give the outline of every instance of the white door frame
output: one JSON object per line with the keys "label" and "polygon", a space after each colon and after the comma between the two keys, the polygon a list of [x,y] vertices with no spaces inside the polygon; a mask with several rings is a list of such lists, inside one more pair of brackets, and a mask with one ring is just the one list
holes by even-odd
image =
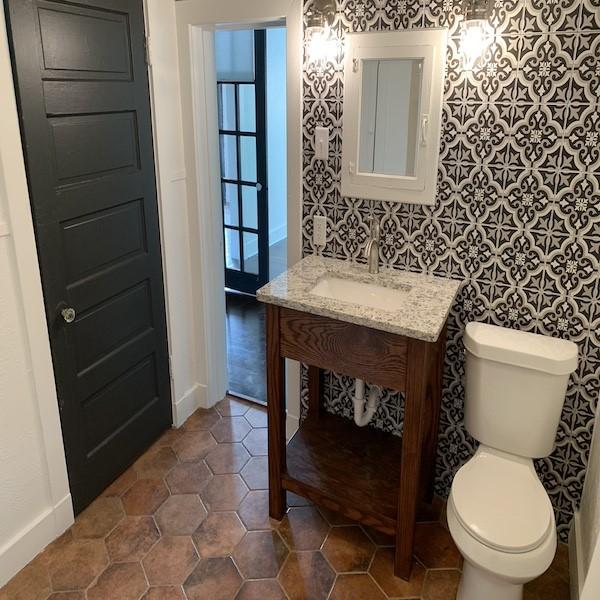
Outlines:
{"label": "white door frame", "polygon": [[[181,0],[175,4],[176,15],[182,114],[184,138],[188,206],[190,218],[190,234],[194,296],[199,300],[197,307],[201,314],[195,334],[198,341],[197,358],[203,362],[206,386],[206,404],[211,407],[224,396],[227,386],[225,324],[225,307],[223,299],[224,278],[219,152],[216,95],[216,76],[214,64],[214,29],[224,27],[248,27],[285,24],[287,31],[287,180],[288,197],[287,218],[287,254],[288,266],[301,259],[302,187],[301,127],[302,123],[302,0],[224,0],[208,3],[198,0]],[[300,368],[298,363],[287,361],[287,391],[288,435],[297,429],[300,413]]]}

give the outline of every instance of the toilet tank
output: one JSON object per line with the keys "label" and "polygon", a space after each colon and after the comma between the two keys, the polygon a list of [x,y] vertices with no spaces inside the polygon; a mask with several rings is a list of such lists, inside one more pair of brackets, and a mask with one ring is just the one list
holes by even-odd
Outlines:
{"label": "toilet tank", "polygon": [[466,359],[465,372],[465,425],[470,434],[482,444],[513,454],[530,458],[547,457],[552,451],[560,418],[569,377],[577,365],[577,345],[568,341],[527,332],[518,331],[492,325],[471,322],[467,324],[464,339]]}

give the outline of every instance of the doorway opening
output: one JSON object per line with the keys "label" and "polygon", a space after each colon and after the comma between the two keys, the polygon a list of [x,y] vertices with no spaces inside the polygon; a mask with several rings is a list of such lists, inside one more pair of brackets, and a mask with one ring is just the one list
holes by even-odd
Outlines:
{"label": "doorway opening", "polygon": [[260,402],[266,403],[266,367],[265,308],[255,298],[256,290],[287,268],[286,59],[286,31],[283,26],[265,29],[222,30],[215,32],[215,50],[218,116],[225,281],[227,368],[229,393]]}

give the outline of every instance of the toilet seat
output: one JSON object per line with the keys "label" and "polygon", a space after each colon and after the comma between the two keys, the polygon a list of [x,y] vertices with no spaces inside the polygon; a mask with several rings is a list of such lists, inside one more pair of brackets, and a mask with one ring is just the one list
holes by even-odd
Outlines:
{"label": "toilet seat", "polygon": [[554,521],[551,503],[536,473],[531,460],[515,456],[490,448],[480,447],[475,456],[457,472],[452,484],[451,499],[457,519],[466,531],[484,545],[498,551],[516,554],[531,551],[544,542],[554,527]]}

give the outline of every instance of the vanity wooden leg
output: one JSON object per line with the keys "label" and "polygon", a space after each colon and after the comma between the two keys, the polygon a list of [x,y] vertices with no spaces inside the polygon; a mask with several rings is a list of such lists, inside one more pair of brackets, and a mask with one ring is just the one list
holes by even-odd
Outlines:
{"label": "vanity wooden leg", "polygon": [[267,305],[267,403],[268,425],[268,463],[269,485],[269,515],[276,520],[281,520],[286,513],[286,493],[282,486],[282,476],[286,467],[286,410],[285,387],[285,361],[281,356],[280,345],[279,318],[280,308],[273,305]]}
{"label": "vanity wooden leg", "polygon": [[427,400],[428,388],[431,384],[430,365],[434,344],[409,339],[408,355],[410,358],[407,376],[405,399],[400,484],[398,499],[398,512],[396,529],[395,574],[408,581],[411,571],[417,507],[419,498],[421,471],[422,447],[425,409]]}
{"label": "vanity wooden leg", "polygon": [[319,367],[309,366],[308,369],[308,395],[309,415],[318,418],[321,412],[322,392],[323,385],[322,384],[322,371]]}
{"label": "vanity wooden leg", "polygon": [[430,503],[433,499],[435,476],[435,467],[437,451],[440,412],[442,397],[442,384],[445,355],[447,328],[445,325],[435,345],[435,350],[430,369],[432,374],[430,394],[428,396],[425,434],[423,446],[422,480],[425,486],[425,500]]}

